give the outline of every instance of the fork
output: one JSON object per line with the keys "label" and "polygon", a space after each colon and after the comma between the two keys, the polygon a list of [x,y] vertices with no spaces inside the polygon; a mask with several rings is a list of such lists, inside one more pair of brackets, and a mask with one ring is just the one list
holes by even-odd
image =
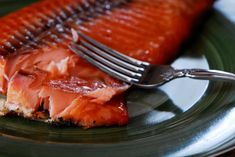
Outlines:
{"label": "fork", "polygon": [[108,74],[115,78],[123,81],[130,84],[143,88],[151,88],[159,86],[164,84],[174,79],[179,78],[186,77],[195,79],[208,80],[216,80],[231,81],[235,81],[235,74],[233,73],[217,70],[195,69],[175,69],[169,65],[155,65],[132,58],[121,53],[103,44],[102,44],[95,40],[80,32],[77,32],[79,36],[80,40],[78,42],[72,41],[69,45],[70,50],[71,50],[78,55],[98,68]]}

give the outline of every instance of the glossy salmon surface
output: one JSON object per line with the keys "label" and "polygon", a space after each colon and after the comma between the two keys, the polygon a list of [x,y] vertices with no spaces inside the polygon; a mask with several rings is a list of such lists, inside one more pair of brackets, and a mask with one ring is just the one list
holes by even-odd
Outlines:
{"label": "glossy salmon surface", "polygon": [[[155,64],[164,64],[169,62],[176,56],[181,45],[189,36],[192,29],[201,15],[212,6],[213,0],[125,0],[113,0],[107,1],[95,0],[43,0],[16,12],[8,15],[0,19],[0,89],[2,93],[7,95],[7,102],[1,107],[3,115],[13,111],[20,115],[28,118],[37,119],[44,118],[52,122],[68,121],[87,128],[97,126],[124,125],[128,124],[128,113],[125,101],[125,92],[131,86],[107,75],[85,61],[69,50],[68,45],[72,40],[72,36],[71,29],[78,30],[112,48],[132,57]],[[37,116],[41,113],[45,116]]]}

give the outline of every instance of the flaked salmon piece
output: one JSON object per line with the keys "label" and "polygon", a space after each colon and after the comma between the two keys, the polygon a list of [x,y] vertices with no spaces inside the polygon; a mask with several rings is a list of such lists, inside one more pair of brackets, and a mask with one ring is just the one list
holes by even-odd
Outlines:
{"label": "flaked salmon piece", "polygon": [[[114,79],[84,61],[64,47],[56,46],[51,48],[47,47],[46,50],[42,49],[30,55],[29,53],[25,53],[12,57],[8,62],[12,70],[15,69],[16,72],[13,76],[13,72],[10,73],[8,75],[10,79],[7,95],[7,101],[4,108],[10,111],[14,111],[27,117],[35,118],[40,104],[43,102],[43,109],[49,111],[50,120],[55,121],[63,117],[58,115],[74,103],[72,102],[79,97],[89,98],[90,102],[86,101],[88,106],[91,104],[102,105],[108,103],[114,96],[122,93],[130,87],[128,85],[120,81]],[[121,123],[116,119],[116,122],[112,122],[112,125]],[[18,72],[22,68],[28,71],[26,72]],[[110,109],[112,114],[117,114],[117,113]],[[123,112],[127,112],[126,108],[123,108]],[[85,123],[80,123],[87,127]],[[83,121],[81,116],[79,120]],[[120,116],[126,114],[121,114]],[[100,125],[104,123],[100,123]],[[31,86],[36,85],[38,86]]]}
{"label": "flaked salmon piece", "polygon": [[102,104],[107,102],[110,101],[113,96],[120,94],[127,90],[130,86],[128,85],[119,81],[117,81],[112,78],[108,77],[101,79],[102,78],[96,79],[92,79],[92,80],[76,77],[75,78],[74,76],[70,78],[65,80],[66,79],[58,80],[50,80],[48,84],[49,88],[52,88],[61,90],[65,92],[73,93],[83,95],[90,98],[92,102],[99,103],[97,104]]}
{"label": "flaked salmon piece", "polygon": [[[81,126],[87,127],[107,125],[123,125],[127,123],[128,119],[127,109],[124,104],[122,99],[117,98],[113,98],[117,93],[121,93],[122,90],[127,90],[120,86],[120,89],[109,86],[101,82],[89,82],[86,80],[82,80],[78,78],[72,78],[68,80],[48,80],[48,73],[40,70],[35,70],[35,72],[31,73],[20,71],[15,74],[10,81],[8,90],[7,95],[7,101],[5,104],[4,109],[9,112],[13,111],[28,118],[36,118],[39,107],[43,103],[43,109],[49,111],[49,116],[51,121],[59,121],[62,119],[65,121],[70,121]],[[86,93],[95,92],[100,93],[100,90],[104,90],[101,95],[89,94]],[[103,86],[107,86],[107,90],[103,89]]]}
{"label": "flaked salmon piece", "polygon": [[[16,73],[15,74],[12,78],[9,83],[9,87],[7,93],[7,100],[4,106],[5,110],[10,112],[13,111],[24,116],[25,117],[33,117],[33,114],[38,111],[39,106],[42,102],[40,96],[39,98],[39,93],[41,89],[41,87],[43,83],[46,79],[47,77],[47,73],[43,71],[39,70],[36,70],[34,74],[24,71],[20,71]],[[40,77],[37,76],[41,75],[40,76]]]}
{"label": "flaked salmon piece", "polygon": [[[31,50],[30,53],[28,52],[23,53],[18,55],[14,55],[10,56],[5,59],[4,59],[1,70],[2,74],[4,77],[0,79],[2,86],[2,92],[3,94],[7,90],[7,86],[4,84],[7,84],[10,79],[14,74],[16,72],[22,69],[29,71],[31,71],[36,67],[46,71],[52,71],[51,75],[53,75],[56,71],[57,73],[61,70],[58,70],[59,66],[56,66],[58,64],[69,56],[70,53],[66,52],[68,51],[59,51],[57,47],[56,49],[56,53],[55,51],[53,47],[51,48],[45,48],[38,50]],[[62,74],[66,73],[62,71],[66,70],[61,69]],[[54,68],[53,63],[56,63]],[[57,55],[54,54],[59,54]]]}
{"label": "flaked salmon piece", "polygon": [[[86,127],[117,125],[122,125],[127,124],[128,120],[127,109],[123,98],[124,93],[130,86],[120,81],[116,80],[84,61],[69,50],[67,46],[72,39],[70,29],[79,30],[97,40],[112,48],[135,58],[155,64],[167,63],[178,54],[179,49],[183,41],[187,39],[195,23],[204,11],[211,7],[213,0],[134,0],[124,3],[123,0],[108,1],[66,0],[44,0],[9,15],[0,20],[0,40],[0,88],[1,92],[7,94],[7,101],[4,107],[8,111],[14,111],[26,117],[34,117],[40,108],[49,112],[49,117],[52,121],[56,121],[61,118],[66,121],[71,121],[76,124]],[[90,14],[96,14],[99,16],[94,16]],[[43,104],[43,108],[39,106]]]}
{"label": "flaked salmon piece", "polygon": [[59,118],[58,115],[60,113],[68,106],[72,103],[72,101],[78,97],[78,95],[74,93],[65,92],[57,89],[51,89],[50,87],[44,86],[43,88],[42,86],[39,95],[39,97],[46,101],[48,103],[45,107],[44,109],[48,110],[51,118],[52,120],[56,120]]}
{"label": "flaked salmon piece", "polygon": [[115,97],[110,101],[107,102],[102,105],[100,105],[94,102],[91,102],[89,98],[85,97],[78,97],[74,99],[70,106],[69,106],[62,112],[58,115],[58,117],[62,117],[64,121],[71,121],[76,124],[79,125],[87,127],[87,128],[97,126],[101,126],[120,125],[120,126],[125,125],[128,123],[128,115],[127,108],[124,102],[122,97],[118,96],[120,97]]}
{"label": "flaked salmon piece", "polygon": [[68,50],[68,48],[64,48],[63,46],[55,45],[57,46],[44,47],[37,49],[31,50],[28,52],[29,50],[26,50],[20,54],[16,55],[12,55],[3,60],[2,67],[0,70],[0,72],[2,72],[3,77],[0,77],[0,84],[2,84],[2,93],[6,93],[7,87],[5,84],[7,84],[10,79],[15,73],[16,72],[22,69],[25,70],[30,71],[32,72],[35,68],[50,72],[51,78],[54,77],[61,77],[70,75],[69,73],[69,69],[72,69],[79,58],[75,54]]}
{"label": "flaked salmon piece", "polygon": [[[9,83],[9,86],[7,94],[7,101],[5,107],[10,111],[14,111],[15,107],[19,108],[16,111],[20,114],[22,114],[26,117],[33,117],[33,113],[37,114],[36,113],[38,109],[41,102],[44,102],[44,110],[48,110],[52,121],[64,117],[58,117],[58,115],[70,105],[76,97],[85,96],[90,98],[90,103],[103,104],[109,101],[115,96],[123,92],[129,88],[129,86],[122,82],[116,80],[98,70],[94,67],[89,65],[85,66],[87,63],[81,60],[79,61],[78,56],[71,56],[56,62],[57,60],[53,58],[48,58],[41,61],[46,62],[50,61],[49,64],[38,63],[38,58],[41,58],[42,54],[41,55],[31,55],[33,62],[31,62],[33,69],[24,68],[30,70],[26,73],[21,71],[15,73]],[[71,75],[66,75],[59,72],[58,71],[69,73]],[[59,56],[63,49],[57,52]],[[78,71],[83,67],[87,67],[82,70]],[[27,58],[25,61],[29,60],[31,58]],[[32,64],[34,62],[39,64]],[[28,66],[30,65],[28,62]],[[35,71],[35,67],[37,68]],[[55,70],[57,73],[56,75]],[[55,80],[53,79],[58,78]]]}
{"label": "flaked salmon piece", "polygon": [[[65,118],[60,114],[67,108],[72,105],[75,99],[79,98],[80,101],[82,98],[87,99],[87,107],[91,104],[100,105],[101,107],[100,108],[104,107],[103,105],[107,103],[114,97],[122,93],[127,90],[129,86],[125,84],[118,81],[115,82],[110,80],[114,78],[109,78],[109,77],[101,79],[102,78],[89,80],[89,79],[76,76],[75,76],[65,79],[54,80],[50,80],[43,85],[42,89],[39,94],[39,97],[44,100],[49,99],[45,101],[48,102],[48,106],[49,106],[48,110],[51,118],[54,120],[61,118]],[[123,113],[124,112],[128,112],[124,109]],[[80,103],[76,103],[77,106]],[[116,123],[118,122],[117,120]]]}
{"label": "flaked salmon piece", "polygon": [[52,121],[57,121],[61,119],[65,121],[71,121],[76,124],[86,127],[99,126],[106,125],[104,126],[117,125],[123,125],[127,123],[128,119],[127,109],[123,102],[123,99],[118,99],[121,97],[114,98],[114,100],[107,101],[101,104],[92,101],[93,99],[89,97],[85,96],[81,96],[81,94],[73,93],[66,91],[62,89],[58,89],[47,87],[43,87],[42,92],[41,90],[40,96],[43,99],[49,99],[49,110],[50,116]]}

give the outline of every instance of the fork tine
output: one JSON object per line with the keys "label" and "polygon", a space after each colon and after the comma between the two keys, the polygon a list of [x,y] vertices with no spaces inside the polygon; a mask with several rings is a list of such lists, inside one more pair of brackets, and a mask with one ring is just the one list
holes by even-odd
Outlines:
{"label": "fork tine", "polygon": [[120,59],[121,60],[122,60],[136,66],[141,66],[145,67],[149,65],[149,63],[140,61],[132,58],[123,54],[120,53],[104,45],[89,37],[79,31],[78,30],[78,34],[83,38],[92,44],[96,46],[104,51],[109,54]]}
{"label": "fork tine", "polygon": [[131,76],[127,76],[124,74],[111,68],[99,61],[95,59],[88,55],[93,53],[88,50],[82,51],[79,46],[74,43],[71,43],[69,46],[70,49],[74,51],[73,52],[77,53],[79,56],[86,60],[100,69],[105,72],[112,76],[125,82],[132,83],[138,83],[139,81],[139,79],[130,77]]}
{"label": "fork tine", "polygon": [[85,54],[98,61],[112,69],[117,71],[130,77],[138,79],[142,76],[142,74],[133,72],[133,71],[128,70],[120,66],[105,59],[98,55],[92,51],[89,50],[89,49],[82,47],[84,46],[78,45],[77,44],[77,48]]}
{"label": "fork tine", "polygon": [[113,63],[118,65],[126,69],[130,70],[134,72],[142,72],[146,69],[144,68],[139,66],[135,66],[129,63],[119,59],[120,58],[117,58],[109,54],[104,52],[98,48],[85,41],[81,40],[80,43],[82,45],[87,48],[91,50],[100,56],[108,60]]}

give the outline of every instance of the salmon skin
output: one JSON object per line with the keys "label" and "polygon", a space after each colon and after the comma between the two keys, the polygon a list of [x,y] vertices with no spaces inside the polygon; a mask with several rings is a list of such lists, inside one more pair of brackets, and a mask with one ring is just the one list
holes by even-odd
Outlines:
{"label": "salmon skin", "polygon": [[36,119],[43,119],[54,122],[67,121],[87,128],[97,126],[126,125],[128,122],[128,113],[125,101],[125,92],[130,86],[107,75],[80,58],[68,49],[68,44],[72,40],[71,29],[78,30],[112,48],[132,57],[155,64],[161,64],[166,63],[176,56],[179,48],[183,41],[187,39],[195,23],[203,13],[212,6],[214,0],[111,0],[43,0],[16,12],[8,15],[0,19],[0,87],[1,93],[6,94],[7,98],[6,103],[0,106],[2,115],[6,115],[10,112],[14,112],[27,118]]}

